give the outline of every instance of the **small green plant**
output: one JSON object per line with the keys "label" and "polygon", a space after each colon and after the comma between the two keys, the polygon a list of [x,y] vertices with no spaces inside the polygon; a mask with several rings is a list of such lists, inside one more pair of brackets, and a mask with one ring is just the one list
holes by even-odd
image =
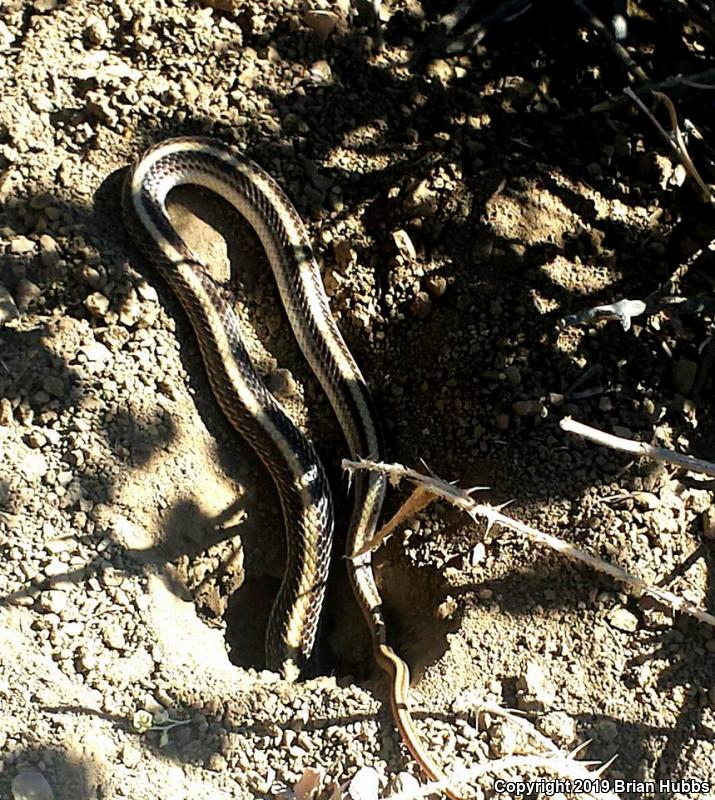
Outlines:
{"label": "small green plant", "polygon": [[159,741],[159,748],[166,747],[169,741],[169,731],[176,727],[189,724],[191,720],[175,720],[169,717],[166,711],[160,711],[152,713],[145,709],[136,711],[132,718],[132,728],[137,732],[141,734],[150,731],[161,731],[161,735]]}

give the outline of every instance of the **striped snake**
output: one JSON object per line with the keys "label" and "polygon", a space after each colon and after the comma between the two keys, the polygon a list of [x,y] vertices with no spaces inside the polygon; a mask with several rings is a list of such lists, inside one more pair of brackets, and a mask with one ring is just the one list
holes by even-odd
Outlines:
{"label": "striped snake", "polygon": [[[129,171],[123,189],[123,213],[126,226],[136,243],[155,265],[187,313],[197,338],[211,388],[226,417],[262,459],[277,487],[286,528],[287,562],[284,577],[270,616],[266,638],[267,666],[293,681],[306,670],[315,641],[326,585],[333,535],[333,506],[326,474],[312,446],[277,403],[253,367],[240,335],[237,317],[201,263],[173,227],[166,210],[166,199],[171,189],[185,184],[205,187],[225,199],[253,228],[267,254],[285,309],[300,348],[327,395],[340,424],[352,456],[380,460],[383,448],[374,409],[366,384],[333,319],[315,258],[301,219],[282,189],[262,168],[222,143],[206,138],[178,138],[162,142],[148,150]],[[388,643],[382,606],[369,552],[347,560],[352,589],[367,622],[377,663],[391,678],[391,709],[404,743],[429,779],[440,779],[442,774],[422,745],[408,707],[409,669]],[[354,506],[347,541],[348,555],[356,552],[373,537],[385,494],[385,477],[373,472],[356,474]]]}

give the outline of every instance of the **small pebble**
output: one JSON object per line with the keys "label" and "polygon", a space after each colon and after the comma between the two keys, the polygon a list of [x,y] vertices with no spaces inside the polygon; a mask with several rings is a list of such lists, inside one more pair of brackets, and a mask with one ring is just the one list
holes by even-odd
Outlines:
{"label": "small pebble", "polygon": [[49,590],[41,593],[38,597],[38,602],[40,607],[43,612],[56,614],[61,617],[67,606],[67,596],[66,592],[58,590]]}
{"label": "small pebble", "polygon": [[280,399],[288,399],[296,396],[298,392],[298,387],[296,382],[290,371],[286,369],[280,368],[269,374],[266,379],[266,384],[269,391],[276,397]]}
{"label": "small pebble", "polygon": [[632,612],[621,606],[617,606],[608,613],[606,618],[611,626],[619,630],[626,632],[635,632],[638,628],[639,623],[637,618]]}
{"label": "small pebble", "polygon": [[410,305],[410,310],[413,315],[419,319],[424,319],[429,315],[432,307],[432,303],[431,299],[427,293],[423,291],[418,292]]}
{"label": "small pebble", "polygon": [[499,430],[508,430],[510,422],[510,418],[508,414],[498,414],[495,418],[495,427]]}
{"label": "small pebble", "polygon": [[378,800],[379,782],[379,775],[375,769],[371,767],[361,767],[351,779],[344,786],[343,800]]}
{"label": "small pebble", "polygon": [[89,17],[86,24],[85,33],[86,38],[89,43],[94,46],[100,46],[104,44],[108,37],[109,33],[106,20],[96,17]]}
{"label": "small pebble", "polygon": [[21,311],[25,311],[32,302],[40,296],[41,292],[40,288],[30,280],[23,278],[18,283],[15,292],[18,307]]}
{"label": "small pebble", "polygon": [[19,316],[19,311],[12,296],[7,288],[0,284],[0,326],[1,326],[15,319]]}
{"label": "small pebble", "polygon": [[9,426],[13,420],[13,408],[9,398],[4,397],[0,399],[0,426]]}
{"label": "small pebble", "polygon": [[416,259],[416,250],[412,241],[409,235],[405,230],[399,229],[392,233],[393,242],[398,252],[406,258],[410,260]]}
{"label": "small pebble", "polygon": [[529,661],[525,671],[519,678],[517,682],[518,694],[518,706],[523,710],[533,711],[542,710],[551,706],[556,696],[556,689],[554,685],[546,676],[541,666],[536,661]]}
{"label": "small pebble", "polygon": [[703,534],[704,538],[708,540],[715,540],[715,506],[711,506],[702,514]]}
{"label": "small pebble", "polygon": [[341,19],[334,12],[326,10],[310,10],[305,13],[303,20],[306,26],[313,30],[321,41],[326,41],[330,35],[335,29]]}
{"label": "small pebble", "polygon": [[405,772],[401,772],[391,778],[388,788],[388,797],[394,794],[400,794],[404,793],[410,795],[417,795],[419,788],[419,782],[412,774]]}
{"label": "small pebble", "polygon": [[54,800],[55,796],[53,790],[45,777],[39,770],[32,768],[28,768],[20,771],[12,780],[11,789],[14,800]]}
{"label": "small pebble", "polygon": [[540,411],[541,405],[539,401],[533,400],[521,400],[515,402],[512,406],[513,412],[518,416],[524,417],[537,415]]}
{"label": "small pebble", "polygon": [[109,310],[110,300],[100,292],[94,292],[87,297],[84,302],[85,306],[92,316],[100,318],[105,316]]}
{"label": "small pebble", "polygon": [[123,765],[129,769],[135,768],[141,762],[141,751],[136,747],[127,742],[123,745],[121,757]]}
{"label": "small pebble", "polygon": [[49,395],[57,397],[62,397],[65,393],[65,384],[60,376],[50,374],[43,377],[42,386],[43,390]]}
{"label": "small pebble", "polygon": [[48,234],[42,234],[39,241],[40,247],[40,263],[46,268],[52,268],[60,261],[60,251],[59,246],[55,239]]}
{"label": "small pebble", "polygon": [[89,344],[85,345],[80,348],[80,352],[83,353],[89,362],[100,362],[111,358],[111,351],[106,346],[99,342],[93,342]]}
{"label": "small pebble", "polygon": [[427,277],[425,282],[429,293],[436,298],[443,296],[445,294],[447,287],[447,281],[443,276],[431,274]]}
{"label": "small pebble", "polygon": [[11,239],[10,246],[10,252],[15,255],[20,255],[32,253],[35,249],[35,242],[24,236],[16,236]]}
{"label": "small pebble", "polygon": [[208,757],[206,764],[206,768],[215,772],[225,772],[228,768],[228,763],[225,757],[219,753],[215,752]]}

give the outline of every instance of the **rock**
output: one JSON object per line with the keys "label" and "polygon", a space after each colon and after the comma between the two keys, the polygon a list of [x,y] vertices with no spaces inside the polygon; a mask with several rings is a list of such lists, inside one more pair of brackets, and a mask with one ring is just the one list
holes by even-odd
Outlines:
{"label": "rock", "polygon": [[46,613],[53,613],[61,617],[67,606],[67,596],[66,592],[54,589],[42,592],[38,597],[38,602],[41,610]]}
{"label": "rock", "polygon": [[102,281],[100,273],[95,269],[87,265],[81,265],[74,273],[78,282],[84,283],[93,288],[98,288]]}
{"label": "rock", "polygon": [[60,259],[60,249],[58,244],[54,238],[48,234],[43,234],[40,238],[39,242],[40,246],[40,261],[45,268],[50,268],[55,266]]}
{"label": "rock", "polygon": [[334,31],[340,20],[340,17],[332,11],[324,10],[309,10],[304,15],[303,20],[306,26],[313,30],[321,41],[326,41],[332,32]]}
{"label": "rock", "polygon": [[105,316],[109,310],[110,300],[100,292],[95,292],[86,297],[84,303],[85,306],[92,316],[100,318]]}
{"label": "rock", "polygon": [[26,440],[28,446],[35,449],[43,447],[47,441],[45,437],[42,432],[38,429],[34,429],[27,435]]}
{"label": "rock", "polygon": [[613,425],[612,429],[612,433],[616,436],[623,438],[630,439],[633,437],[633,431],[629,428],[625,426],[617,425]]}
{"label": "rock", "polygon": [[625,608],[621,606],[617,606],[610,611],[607,615],[607,620],[612,627],[625,632],[635,632],[638,628],[639,622],[636,616]]}
{"label": "rock", "polygon": [[413,260],[416,259],[417,254],[413,243],[407,232],[401,229],[392,232],[393,241],[399,253],[409,260]]}
{"label": "rock", "polygon": [[13,420],[13,410],[12,405],[9,399],[4,397],[0,399],[0,426],[9,426]]}
{"label": "rock", "polygon": [[[333,77],[331,68],[328,62],[324,60],[314,62],[310,67],[309,72],[312,80],[316,83],[327,83],[331,82]],[[327,189],[330,185],[329,180],[323,176],[323,181],[325,181],[323,188]]]}
{"label": "rock", "polygon": [[482,542],[478,542],[475,546],[471,552],[469,560],[470,566],[474,567],[481,563],[485,560],[486,556],[486,547]]}
{"label": "rock", "polygon": [[533,416],[539,414],[541,406],[540,402],[535,400],[522,400],[513,402],[512,409],[515,414],[522,417]]}
{"label": "rock", "polygon": [[632,493],[632,496],[639,508],[648,511],[658,509],[662,504],[660,498],[654,493],[646,491],[637,491]]}
{"label": "rock", "polygon": [[135,291],[131,291],[122,303],[119,310],[119,322],[127,327],[131,327],[138,322],[142,315],[142,311],[141,304]]}
{"label": "rock", "polygon": [[39,287],[27,278],[23,278],[18,283],[15,292],[16,299],[18,308],[22,311],[25,311],[31,303],[41,295],[41,291]]}
{"label": "rock", "polygon": [[448,620],[452,618],[458,609],[458,603],[453,597],[448,595],[442,603],[437,607],[437,615],[439,619]]}
{"label": "rock", "polygon": [[111,358],[111,351],[103,344],[99,342],[93,342],[82,346],[79,352],[83,353],[89,362],[101,362]]}
{"label": "rock", "polygon": [[123,746],[121,756],[122,764],[129,769],[135,768],[141,761],[141,750],[127,742]]}
{"label": "rock", "polygon": [[715,506],[711,506],[702,514],[703,534],[704,538],[710,540],[715,540]]}
{"label": "rock", "polygon": [[42,385],[43,389],[47,394],[58,398],[64,396],[65,392],[65,384],[61,377],[57,375],[49,374],[43,378]]}
{"label": "rock", "polygon": [[19,311],[12,296],[7,288],[0,283],[0,327],[11,321],[19,317]]}
{"label": "rock", "polygon": [[307,767],[303,772],[300,778],[293,788],[295,800],[314,800],[318,797],[324,778],[324,774],[322,770],[311,767]]}
{"label": "rock", "polygon": [[102,637],[106,645],[113,650],[122,651],[127,650],[127,644],[123,628],[117,624],[107,624],[102,630]]}
{"label": "rock", "polygon": [[539,717],[535,722],[537,729],[560,747],[567,746],[575,741],[577,734],[577,728],[575,720],[565,712],[561,711],[553,711]]}
{"label": "rock", "polygon": [[618,726],[612,720],[606,719],[602,719],[594,725],[593,732],[596,737],[603,742],[608,743],[615,741],[618,737]]}
{"label": "rock", "polygon": [[426,72],[427,77],[436,79],[442,86],[447,86],[454,77],[455,73],[453,66],[449,61],[442,59],[433,60],[427,67]]}
{"label": "rock", "polygon": [[394,794],[418,795],[418,791],[420,787],[419,782],[414,776],[406,772],[401,772],[391,778],[388,788],[388,797]]}
{"label": "rock", "polygon": [[109,98],[99,91],[89,91],[85,96],[85,110],[89,116],[104,124],[111,125],[117,121],[117,115],[113,108],[109,105]]}
{"label": "rock", "polygon": [[158,295],[155,288],[145,282],[143,282],[137,285],[136,289],[139,296],[143,301],[158,303]]}
{"label": "rock", "polygon": [[377,800],[379,787],[379,775],[375,769],[371,767],[361,767],[351,779],[344,785],[343,789],[342,800]]}
{"label": "rock", "polygon": [[[13,176],[13,169],[8,169],[0,172],[0,204],[4,204],[9,198],[12,192]],[[0,53],[4,49],[2,40],[3,36],[3,23],[0,21]]]}
{"label": "rock", "polygon": [[213,752],[208,758],[206,764],[206,768],[215,772],[225,773],[228,768],[228,764],[226,758],[218,752]]}
{"label": "rock", "polygon": [[432,302],[430,296],[424,291],[418,292],[410,305],[410,310],[413,315],[419,319],[425,319],[429,314],[432,307]]}
{"label": "rock", "polygon": [[556,689],[552,682],[545,676],[540,665],[534,661],[530,661],[527,665],[525,672],[520,676],[517,683],[518,691],[518,705],[520,709],[528,711],[540,711],[550,707],[554,702],[556,695]]}
{"label": "rock", "polygon": [[86,19],[85,36],[90,44],[98,47],[104,44],[110,34],[105,20],[100,18],[91,16]]}
{"label": "rock", "polygon": [[428,292],[435,298],[441,297],[445,294],[447,287],[447,281],[443,276],[431,274],[427,277],[425,281]]}
{"label": "rock", "polygon": [[33,253],[35,249],[35,242],[24,236],[14,236],[10,242],[10,253],[16,255],[23,255]]}
{"label": "rock", "polygon": [[274,371],[266,377],[266,384],[269,391],[275,396],[280,399],[286,399],[296,396],[298,389],[297,384],[290,371],[282,368]]}
{"label": "rock", "polygon": [[337,266],[341,272],[344,272],[357,263],[357,254],[348,240],[342,240],[334,245],[334,255]]}
{"label": "rock", "polygon": [[53,791],[50,785],[44,776],[39,770],[32,768],[28,768],[20,771],[12,780],[11,789],[14,800],[54,800],[55,796]]}
{"label": "rock", "polygon": [[425,178],[409,191],[403,202],[403,206],[406,212],[412,217],[430,217],[435,215],[438,207],[438,194],[430,187],[428,182]]}
{"label": "rock", "polygon": [[498,414],[495,418],[495,427],[499,430],[503,431],[508,429],[510,422],[510,418],[508,414],[501,413],[503,414]]}

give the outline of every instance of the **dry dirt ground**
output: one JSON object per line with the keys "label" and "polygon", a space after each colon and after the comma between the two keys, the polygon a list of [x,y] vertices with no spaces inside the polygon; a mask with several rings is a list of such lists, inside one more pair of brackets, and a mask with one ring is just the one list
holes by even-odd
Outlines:
{"label": "dry dirt ground", "polygon": [[[677,473],[567,437],[557,424],[567,414],[601,428],[707,457],[713,453],[711,316],[714,220],[645,118],[626,105],[591,111],[628,82],[622,66],[568,2],[556,18],[538,9],[494,30],[468,55],[442,58],[433,25],[451,4],[402,0],[385,3],[386,46],[374,49],[366,17],[346,16],[347,3],[334,3],[339,24],[323,39],[303,2],[246,0],[223,12],[186,0],[6,0],[0,3],[0,442],[0,798],[54,800],[287,797],[306,767],[322,770],[325,797],[363,766],[376,767],[384,796],[400,772],[418,774],[391,721],[384,678],[372,662],[366,630],[348,587],[341,552],[350,500],[339,460],[347,454],[332,413],[294,344],[256,240],[217,200],[186,190],[172,199],[175,222],[224,283],[228,272],[256,363],[325,458],[341,520],[320,648],[320,676],[289,686],[263,668],[263,630],[282,570],[283,526],[273,485],[255,456],[225,422],[209,390],[189,324],[164,283],[131,245],[119,219],[122,171],[146,146],[174,134],[209,134],[238,146],[280,181],[307,222],[338,323],[375,393],[392,459],[471,485],[487,483],[490,502],[514,499],[509,512],[713,610],[713,529],[708,488]],[[535,748],[509,725],[478,713],[480,701],[521,708],[538,729],[567,749],[589,740],[583,757],[602,761],[618,755],[608,775],[633,780],[697,778],[715,785],[715,641],[712,628],[629,595],[622,586],[503,531],[480,531],[447,506],[435,505],[409,524],[375,558],[394,645],[414,671],[412,701],[423,738],[448,770]],[[712,41],[661,2],[639,2],[629,28],[634,56],[655,80],[706,68]],[[648,312],[627,332],[615,321],[563,328],[561,318],[604,302],[671,295],[703,300],[693,313]],[[709,179],[707,138],[713,93],[681,85],[672,97],[707,135],[692,154]],[[183,722],[167,731],[132,729],[141,710]],[[469,796],[497,797],[489,776]],[[659,790],[657,797],[693,797],[694,793]],[[405,495],[392,491],[386,513]]]}

